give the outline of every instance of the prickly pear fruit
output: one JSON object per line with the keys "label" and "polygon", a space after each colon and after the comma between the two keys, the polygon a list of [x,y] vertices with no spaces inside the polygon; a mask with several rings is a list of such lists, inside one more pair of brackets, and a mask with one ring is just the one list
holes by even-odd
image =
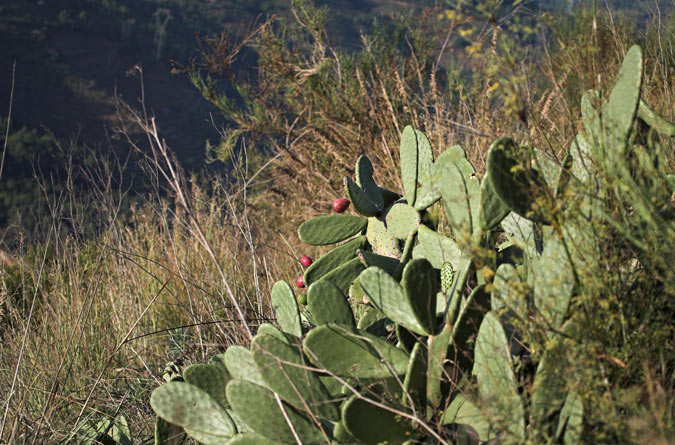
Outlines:
{"label": "prickly pear fruit", "polygon": [[298,304],[305,305],[307,305],[307,294],[299,294],[297,298]]}
{"label": "prickly pear fruit", "polygon": [[309,267],[313,262],[313,261],[311,257],[304,255],[306,256],[302,256],[300,260],[301,264],[305,267]]}
{"label": "prickly pear fruit", "polygon": [[296,280],[296,285],[300,288],[304,288],[305,286],[304,278],[303,276],[299,276]]}
{"label": "prickly pear fruit", "polygon": [[351,202],[349,199],[343,198],[338,198],[340,199],[335,199],[332,204],[332,207],[335,213],[343,213],[349,206]]}

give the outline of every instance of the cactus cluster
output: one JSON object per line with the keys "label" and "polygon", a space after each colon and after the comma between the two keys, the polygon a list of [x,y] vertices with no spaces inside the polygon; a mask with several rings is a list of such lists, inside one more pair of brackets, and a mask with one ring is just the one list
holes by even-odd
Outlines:
{"label": "cactus cluster", "polygon": [[[642,61],[640,48],[634,46],[627,54],[617,82],[601,115],[590,104],[595,92],[584,95],[583,114],[587,135],[578,135],[561,165],[540,150],[523,147],[507,137],[494,142],[488,152],[486,174],[480,179],[460,146],[451,147],[435,159],[425,134],[409,126],[402,132],[400,149],[402,196],[376,185],[372,163],[365,154],[356,162],[355,179],[345,178],[345,191],[356,215],[334,214],[314,218],[299,226],[298,235],[305,244],[338,246],[315,261],[307,261],[302,283],[308,287],[306,305],[299,305],[290,285],[282,280],[272,287],[272,305],[279,327],[262,323],[248,348],[233,345],[206,364],[193,365],[153,392],[150,403],[157,414],[157,443],[179,443],[185,433],[203,444],[342,443],[379,444],[461,442],[545,440],[531,435],[544,434],[548,442],[571,444],[579,442],[583,424],[583,403],[555,358],[563,336],[575,334],[575,319],[570,307],[576,291],[574,240],[582,230],[567,221],[565,203],[569,193],[589,180],[600,160],[628,157],[638,122],[671,137],[675,128],[640,100]],[[533,369],[531,393],[524,394],[516,376],[514,358],[518,348],[512,322],[514,317],[535,317],[545,327],[550,349],[543,352]],[[426,212],[439,201],[451,229],[440,232]],[[303,326],[303,320],[312,320],[311,327]]]}

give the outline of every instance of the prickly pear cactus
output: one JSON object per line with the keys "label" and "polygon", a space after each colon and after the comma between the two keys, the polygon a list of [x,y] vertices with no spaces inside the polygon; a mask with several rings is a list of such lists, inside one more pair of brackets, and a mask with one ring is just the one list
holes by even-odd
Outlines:
{"label": "prickly pear cactus", "polygon": [[[345,192],[356,214],[325,215],[307,221],[297,229],[300,240],[311,245],[337,245],[306,268],[307,304],[298,305],[292,287],[282,280],[272,287],[272,305],[279,327],[261,324],[249,347],[231,346],[208,364],[186,367],[182,376],[156,389],[150,401],[158,416],[158,431],[171,431],[175,438],[184,433],[203,443],[253,444],[280,443],[352,443],[365,444],[508,440],[515,443],[555,441],[573,445],[582,439],[584,405],[558,357],[563,339],[575,336],[573,304],[577,291],[576,265],[582,254],[573,247],[584,241],[584,231],[566,214],[576,190],[590,182],[598,168],[616,167],[631,151],[637,120],[666,136],[674,136],[675,128],[640,98],[643,68],[640,48],[629,50],[614,88],[600,114],[601,99],[595,91],[584,93],[581,108],[586,135],[576,135],[563,164],[537,149],[523,147],[509,137],[495,141],[488,152],[486,174],[480,179],[461,146],[450,147],[435,160],[430,142],[422,132],[409,126],[401,133],[400,168],[403,187],[401,195],[380,187],[374,180],[375,169],[367,155],[356,160],[355,179],[344,178]],[[522,349],[512,322],[519,319],[535,320],[548,341],[529,369],[518,368],[514,350]],[[445,212],[443,224],[429,225],[428,211]],[[523,381],[534,382],[528,398],[518,383]],[[158,433],[157,443],[171,443],[165,433]]]}

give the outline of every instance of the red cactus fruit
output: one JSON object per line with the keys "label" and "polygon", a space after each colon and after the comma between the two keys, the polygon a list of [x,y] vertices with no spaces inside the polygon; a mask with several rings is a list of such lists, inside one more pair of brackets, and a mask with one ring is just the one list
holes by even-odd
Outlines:
{"label": "red cactus fruit", "polygon": [[300,288],[304,288],[305,286],[304,278],[303,276],[299,276],[296,280],[296,285]]}
{"label": "red cactus fruit", "polygon": [[313,262],[313,261],[311,257],[304,255],[306,256],[302,256],[300,260],[301,264],[305,267],[309,267]]}
{"label": "red cactus fruit", "polygon": [[337,213],[342,213],[348,208],[350,204],[350,200],[346,198],[340,198],[333,201],[332,206],[333,210]]}

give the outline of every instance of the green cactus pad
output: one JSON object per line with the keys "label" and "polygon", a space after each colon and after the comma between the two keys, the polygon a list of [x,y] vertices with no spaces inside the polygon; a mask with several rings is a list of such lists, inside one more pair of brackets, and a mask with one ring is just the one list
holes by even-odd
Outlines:
{"label": "green cactus pad", "polygon": [[509,138],[503,138],[494,142],[490,148],[487,157],[487,170],[494,189],[498,196],[514,212],[530,220],[546,224],[550,223],[548,215],[551,211],[548,203],[551,192],[547,188],[542,174],[537,170],[531,167],[528,151]]}
{"label": "green cactus pad", "polygon": [[379,187],[379,191],[381,196],[382,196],[383,202],[383,208],[387,207],[402,197],[401,195],[397,193],[381,187]]}
{"label": "green cactus pad", "polygon": [[596,105],[599,105],[600,101],[599,93],[595,90],[591,89],[584,92],[581,99],[581,111],[583,124],[590,141],[596,147],[602,142],[601,123],[600,118],[596,110]]}
{"label": "green cactus pad", "polygon": [[404,394],[403,403],[408,404],[407,396],[408,394],[415,406],[419,408],[426,406],[426,372],[428,367],[427,358],[427,351],[426,346],[421,342],[416,342],[411,352],[407,371],[404,380]]}
{"label": "green cactus pad", "polygon": [[327,245],[336,243],[347,239],[363,231],[366,227],[368,220],[364,218],[357,216],[336,214],[321,216],[308,220],[299,227],[298,234],[301,241],[310,245]]}
{"label": "green cactus pad", "polygon": [[315,261],[305,270],[304,277],[305,285],[309,286],[320,279],[325,275],[352,259],[356,257],[356,253],[358,249],[364,249],[367,242],[365,236],[359,236],[333,249]]}
{"label": "green cactus pad", "polygon": [[494,437],[494,432],[481,410],[468,400],[459,392],[453,399],[441,419],[441,424],[445,425],[450,424],[468,425],[473,428],[481,441],[488,441]]}
{"label": "green cactus pad", "polygon": [[109,445],[107,444],[118,445],[132,445],[132,441],[127,422],[125,416],[120,415],[113,419],[106,419],[102,420],[94,427],[85,424],[81,429],[76,429],[76,433],[78,437],[78,443],[87,445],[100,444]]}
{"label": "green cactus pad", "polygon": [[301,411],[308,409],[316,416],[335,421],[339,419],[339,413],[336,405],[330,402],[331,396],[319,379],[317,375],[306,368],[310,365],[299,350],[276,338],[268,335],[262,335],[255,338],[252,343],[251,348],[256,366],[267,384],[268,388],[280,395],[285,401]]}
{"label": "green cactus pad", "polygon": [[573,157],[573,161],[571,173],[579,180],[583,182],[589,178],[592,171],[593,171],[592,152],[592,145],[584,135],[578,134],[572,143],[570,149],[570,153]]}
{"label": "green cactus pad", "polygon": [[391,235],[398,239],[405,239],[410,235],[416,234],[421,221],[419,213],[412,207],[404,203],[395,203],[388,211],[385,218],[386,220],[386,227]]}
{"label": "green cactus pad", "polygon": [[[155,445],[182,445],[187,437],[182,427],[170,423],[159,417],[156,417],[154,433],[154,441]],[[87,444],[91,443],[91,442],[84,440],[80,443]]]}
{"label": "green cactus pad", "polygon": [[481,181],[481,201],[479,221],[479,226],[481,230],[490,230],[499,225],[502,221],[510,212],[510,208],[499,197],[496,192],[488,174],[486,174]]}
{"label": "green cactus pad", "polygon": [[352,284],[349,289],[348,294],[349,298],[354,302],[361,302],[364,295],[363,290],[360,285],[358,278],[352,282]]}
{"label": "green cactus pad", "polygon": [[530,407],[533,421],[537,422],[541,425],[547,422],[553,414],[559,410],[564,402],[565,392],[565,381],[557,362],[559,355],[563,352],[557,349],[555,350],[548,350],[543,354],[542,358],[537,367],[534,382],[532,396],[530,400]]}
{"label": "green cactus pad", "polygon": [[441,197],[440,193],[430,177],[427,181],[422,184],[418,189],[415,203],[413,207],[418,211],[422,211],[426,209],[437,202]]}
{"label": "green cactus pad", "polygon": [[345,427],[341,420],[335,425],[333,433],[334,438],[340,443],[356,443],[355,439],[349,432]]}
{"label": "green cactus pad", "polygon": [[428,363],[426,387],[427,402],[433,411],[440,406],[443,396],[441,386],[444,379],[444,368],[448,354],[450,344],[452,340],[452,329],[450,325],[446,323],[440,332],[435,335],[429,337],[428,344]]}
{"label": "green cactus pad", "polygon": [[190,436],[204,444],[216,444],[222,442],[236,433],[236,427],[228,413],[212,398],[208,394],[197,387],[184,382],[170,382],[156,388],[151,395],[150,402],[151,406],[158,416],[173,424],[183,427]]}
{"label": "green cactus pad", "polygon": [[380,192],[380,188],[375,182],[373,178],[374,171],[372,163],[368,156],[362,155],[357,159],[355,172],[356,174],[356,182],[361,189],[367,194],[371,202],[381,211],[384,206],[384,200],[382,195]]}
{"label": "green cactus pad", "polygon": [[[369,267],[359,277],[360,284],[371,303],[393,321],[420,335],[429,335],[433,327],[429,321],[429,315],[426,308],[435,305],[435,292],[432,299],[429,295],[407,295],[405,289],[393,278],[379,267]],[[418,298],[425,301],[418,302],[411,300]],[[435,306],[432,315],[435,320]]]}
{"label": "green cactus pad", "polygon": [[358,329],[374,333],[373,327],[380,325],[382,320],[386,320],[386,317],[380,310],[373,306],[364,304],[358,306],[360,309],[360,314],[357,326]]}
{"label": "green cactus pad", "polygon": [[248,433],[238,434],[224,442],[223,445],[278,445],[278,441],[268,439],[265,437],[256,433],[252,433]]}
{"label": "green cactus pad", "polygon": [[616,81],[602,114],[602,125],[605,146],[615,151],[607,154],[611,163],[620,161],[613,156],[623,153],[628,143],[628,138],[631,132],[638,109],[642,83],[643,61],[642,52],[639,46],[633,45],[628,51],[625,56]]}
{"label": "green cactus pad", "polygon": [[398,375],[404,375],[407,369],[409,355],[380,338],[361,330],[343,325],[328,324],[315,328],[308,333],[304,341],[305,352],[317,367],[324,369],[333,374],[341,377],[366,378],[384,378],[391,377],[392,373]]}
{"label": "green cactus pad", "polygon": [[329,281],[325,280],[319,280],[311,285],[308,290],[308,305],[311,312],[317,325],[321,325],[331,323],[351,325],[355,325],[354,317],[350,306],[344,294],[339,288]]}
{"label": "green cactus pad", "polygon": [[347,294],[353,282],[365,268],[360,259],[358,258],[354,258],[323,276],[322,279],[333,283],[342,293]]}
{"label": "green cactus pad", "polygon": [[408,353],[411,353],[415,345],[418,341],[419,337],[411,332],[400,324],[395,324],[395,330],[397,341],[398,339],[396,346],[401,349]]}
{"label": "green cactus pad", "polygon": [[575,392],[570,391],[560,414],[559,423],[556,432],[556,436],[559,440],[562,437],[564,445],[575,445],[582,442],[583,426],[583,404],[579,396]]}
{"label": "green cactus pad", "polygon": [[284,281],[278,281],[272,286],[271,297],[272,308],[282,331],[294,335],[298,337],[302,337],[302,327],[298,304],[292,289],[290,285]]}
{"label": "green cactus pad", "polygon": [[[381,212],[382,208],[377,206],[372,200],[370,195],[356,184],[351,178],[345,176],[344,181],[345,191],[352,204],[354,209],[361,215],[368,217],[376,216]],[[381,198],[378,191],[377,196]]]}
{"label": "green cactus pad", "polygon": [[543,317],[547,325],[554,331],[560,327],[567,313],[574,286],[574,276],[563,242],[553,237],[548,240],[541,256],[537,261],[534,290],[534,299],[536,308]]}
{"label": "green cactus pad", "polygon": [[433,156],[430,144],[424,133],[408,125],[405,127],[401,137],[400,148],[401,178],[407,202],[412,206],[415,206],[417,192],[418,182],[423,183],[425,179],[431,175],[431,169],[433,161]]}
{"label": "green cactus pad", "polygon": [[469,343],[474,338],[480,327],[485,314],[490,310],[490,294],[486,289],[486,285],[479,285],[472,291],[458,316],[452,332],[454,353],[451,352],[457,371],[467,373],[471,371],[471,366],[473,363],[473,346]]}
{"label": "green cactus pad", "polygon": [[506,263],[500,265],[496,271],[492,289],[491,304],[492,310],[496,311],[503,308],[507,308],[513,312],[519,314],[527,313],[527,301],[524,293],[525,289],[522,288],[520,278],[515,268],[512,264]]}
{"label": "green cactus pad", "polygon": [[215,354],[211,356],[208,362],[211,365],[220,366],[227,370],[224,353],[218,353],[220,354]]}
{"label": "green cactus pad", "polygon": [[205,364],[195,364],[188,367],[184,370],[183,375],[185,382],[193,385],[199,388],[211,396],[221,407],[226,409],[228,407],[225,392],[225,385],[231,378],[229,372],[223,367],[219,365]]}
{"label": "green cactus pad", "polygon": [[368,219],[368,224],[366,233],[366,237],[369,243],[372,247],[373,252],[381,255],[396,258],[400,258],[401,252],[397,241],[387,229],[385,223],[377,218],[372,217]]}
{"label": "green cactus pad", "polygon": [[519,242],[526,246],[534,243],[533,226],[533,222],[512,212],[504,218],[501,224],[504,231],[509,240]]}
{"label": "green cactus pad", "polygon": [[263,323],[258,326],[256,337],[263,335],[269,335],[273,336],[286,343],[290,343],[286,333],[285,333],[273,325],[269,323]]}
{"label": "green cactus pad", "polygon": [[478,222],[480,207],[480,182],[475,173],[475,169],[468,160],[464,151],[461,147],[455,146],[443,153],[433,165],[432,181],[441,195],[441,199],[448,221],[456,235],[472,233]]}
{"label": "green cactus pad", "polygon": [[233,378],[238,379],[247,380],[253,383],[264,386],[265,382],[262,376],[257,369],[251,352],[243,346],[235,345],[228,347],[225,353],[225,361],[229,372]]}
{"label": "green cactus pad", "polygon": [[534,158],[531,164],[538,170],[540,171],[548,187],[553,190],[557,189],[557,184],[561,173],[562,167],[560,163],[555,158],[545,151],[533,148]]}
{"label": "green cactus pad", "polygon": [[476,376],[481,397],[489,408],[491,413],[498,414],[504,418],[506,423],[503,427],[515,438],[520,441],[524,441],[525,427],[524,409],[518,392],[518,388],[512,367],[509,343],[503,328],[496,315],[489,311],[484,317],[477,336],[475,352],[474,372]]}
{"label": "green cactus pad", "polygon": [[416,431],[412,427],[410,421],[390,411],[386,410],[354,396],[342,406],[342,422],[351,435],[362,443],[375,445],[380,444],[400,444],[416,437]]}
{"label": "green cactus pad", "polygon": [[638,116],[646,123],[660,134],[670,137],[675,137],[675,124],[672,123],[655,111],[653,109],[645,100],[641,99],[640,100],[638,111]]}
{"label": "green cactus pad", "polygon": [[[326,444],[326,439],[317,425],[302,413],[280,399],[278,401],[273,392],[261,386],[242,380],[233,380],[228,383],[226,390],[228,401],[233,410],[240,418],[245,419],[247,424],[254,432],[274,441],[293,444],[297,443],[293,432],[295,432],[304,444]],[[286,417],[288,417],[293,429],[288,424]]]}
{"label": "green cactus pad", "polygon": [[158,416],[156,418],[154,435],[155,441],[155,445],[180,445],[184,443],[186,436],[183,428],[177,425],[170,423]]}
{"label": "green cactus pad", "polygon": [[398,259],[380,255],[368,251],[362,250],[358,250],[358,256],[365,267],[376,266],[384,270],[391,275],[393,275],[400,262]]}
{"label": "green cactus pad", "polygon": [[434,332],[436,324],[436,297],[439,287],[436,272],[431,264],[425,259],[413,259],[407,263],[403,271],[401,283],[406,295],[425,330],[430,334]]}
{"label": "green cactus pad", "polygon": [[418,232],[418,244],[414,247],[412,256],[416,259],[419,258],[424,258],[428,260],[434,268],[439,269],[446,263],[450,263],[453,269],[457,270],[461,257],[461,250],[455,241],[430,229],[425,226],[420,226]]}

